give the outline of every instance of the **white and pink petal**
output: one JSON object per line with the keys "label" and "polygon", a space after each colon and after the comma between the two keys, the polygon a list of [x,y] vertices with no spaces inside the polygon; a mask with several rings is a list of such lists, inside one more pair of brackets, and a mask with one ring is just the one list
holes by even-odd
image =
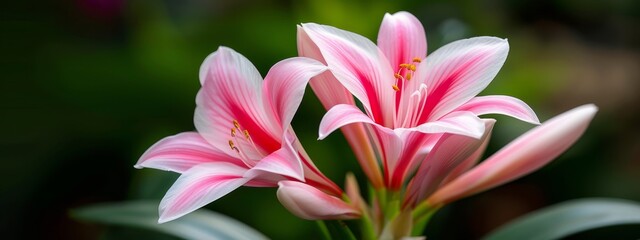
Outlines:
{"label": "white and pink petal", "polygon": [[489,96],[483,96],[475,97],[456,109],[456,111],[470,111],[477,115],[492,114],[500,114],[508,116],[527,122],[534,124],[540,124],[539,120],[535,113],[526,103],[519,99],[510,96],[498,95],[491,95]]}
{"label": "white and pink petal", "polygon": [[193,167],[183,173],[167,192],[160,203],[159,208],[160,215],[159,224],[176,219],[204,206],[216,200],[241,186],[251,179],[243,178],[243,175],[246,169],[230,163],[204,163]]}
{"label": "white and pink petal", "polygon": [[494,37],[474,37],[453,42],[442,47],[429,55],[418,67],[414,79],[423,82],[427,85],[428,97],[421,118],[420,122],[436,120],[468,101],[482,91],[495,77],[505,61],[509,50],[508,40]]}
{"label": "white and pink petal", "polygon": [[377,45],[385,55],[393,69],[394,73],[399,70],[399,65],[403,63],[412,63],[413,59],[417,57],[421,60],[425,58],[427,53],[427,41],[424,29],[420,21],[413,15],[407,12],[402,11],[394,14],[385,14],[378,34]]}
{"label": "white and pink petal", "polygon": [[278,140],[281,136],[282,130],[275,117],[267,114],[262,101],[262,78],[257,70],[248,59],[231,49],[225,47],[221,47],[206,59],[206,65],[202,66],[201,74],[205,79],[196,99],[197,105],[194,118],[194,123],[199,133],[210,143],[215,147],[233,157],[235,152],[229,147],[229,140],[234,139],[231,135],[231,129],[235,127],[234,121],[238,122],[242,130],[247,130],[252,136],[258,146],[268,152],[274,151],[279,148]]}
{"label": "white and pink petal", "polygon": [[299,217],[304,219],[311,220],[342,219],[351,219],[359,217],[361,214],[357,207],[349,204],[338,198],[327,194],[321,191],[316,188],[301,182],[293,181],[279,181],[277,195],[279,200],[290,212]]}
{"label": "white and pink petal", "polygon": [[310,58],[295,57],[283,60],[275,64],[269,71],[265,78],[264,83],[263,92],[265,99],[265,103],[269,103],[265,107],[271,108],[274,112],[273,113],[280,120],[279,125],[284,127],[283,134],[289,125],[301,102],[304,95],[307,84],[311,78],[325,71],[328,68],[321,63]]}
{"label": "white and pink petal", "polygon": [[232,157],[213,147],[203,138],[196,132],[187,132],[167,137],[159,141],[150,147],[139,159],[135,166],[137,168],[151,168],[182,173],[194,166],[199,164],[213,162],[225,162],[241,166],[243,164],[239,159]]}
{"label": "white and pink petal", "polygon": [[597,111],[597,107],[591,103],[573,109],[557,116],[534,128],[521,136],[478,165],[442,187],[426,200],[431,205],[442,205],[456,200],[488,189],[516,179],[540,168],[548,163],[570,147],[584,132]]}
{"label": "white and pink petal", "polygon": [[308,23],[302,25],[302,29],[318,48],[328,66],[338,81],[362,103],[368,114],[378,123],[387,126],[393,126],[393,115],[384,113],[394,112],[395,107],[394,101],[395,93],[392,87],[395,81],[391,67],[385,56],[375,44],[366,38],[356,34],[329,26]]}

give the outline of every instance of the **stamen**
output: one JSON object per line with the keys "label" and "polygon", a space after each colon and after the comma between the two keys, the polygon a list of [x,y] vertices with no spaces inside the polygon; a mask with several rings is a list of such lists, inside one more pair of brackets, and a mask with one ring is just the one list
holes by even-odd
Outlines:
{"label": "stamen", "polygon": [[405,63],[403,63],[398,66],[401,68],[408,68],[409,64]]}
{"label": "stamen", "polygon": [[399,79],[403,77],[398,73],[394,73],[394,77],[397,79]]}
{"label": "stamen", "polygon": [[236,128],[231,128],[231,133],[232,137],[235,137],[236,133]]}
{"label": "stamen", "polygon": [[243,132],[245,136],[245,137],[248,141],[250,138],[250,136],[248,130],[244,130]]}
{"label": "stamen", "polygon": [[394,84],[393,86],[392,84],[392,87],[395,91],[399,91],[400,90],[398,86]]}
{"label": "stamen", "polygon": [[408,81],[409,80],[411,80],[412,76],[411,72],[407,72],[409,73],[406,73],[405,79]]}
{"label": "stamen", "polygon": [[411,60],[416,63],[420,63],[422,61],[421,58],[417,57],[415,57]]}
{"label": "stamen", "polygon": [[230,141],[228,142],[231,149],[234,150],[239,153],[239,152],[238,148],[237,148],[232,140],[228,140]]}
{"label": "stamen", "polygon": [[407,68],[408,70],[412,71],[416,71],[416,65],[414,64],[409,64]]}

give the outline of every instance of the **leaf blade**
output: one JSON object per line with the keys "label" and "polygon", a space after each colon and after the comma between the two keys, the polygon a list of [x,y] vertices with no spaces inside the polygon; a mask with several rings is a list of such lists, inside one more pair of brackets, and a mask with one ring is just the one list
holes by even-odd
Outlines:
{"label": "leaf blade", "polygon": [[495,230],[483,238],[487,240],[520,239],[557,239],[588,230],[610,226],[629,224],[640,224],[640,203],[619,199],[593,198],[588,198],[564,202],[526,215],[515,220]]}
{"label": "leaf blade", "polygon": [[254,229],[236,220],[221,214],[204,209],[200,209],[179,219],[158,225],[158,202],[152,201],[129,201],[131,202],[110,203],[106,203],[94,205],[72,210],[71,214],[73,218],[89,221],[110,224],[138,227],[157,231],[187,239],[268,239],[266,237]]}

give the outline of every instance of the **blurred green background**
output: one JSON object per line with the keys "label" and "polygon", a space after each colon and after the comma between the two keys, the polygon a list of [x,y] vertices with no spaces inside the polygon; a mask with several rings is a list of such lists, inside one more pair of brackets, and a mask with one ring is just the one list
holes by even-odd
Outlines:
{"label": "blurred green background", "polygon": [[[511,49],[506,64],[493,82],[481,95],[502,94],[515,96],[529,103],[543,121],[580,104],[596,103],[601,109],[581,140],[550,165],[533,174],[512,183],[452,204],[436,215],[425,233],[432,239],[473,239],[522,214],[565,200],[586,197],[613,197],[640,201],[640,93],[640,1],[515,0],[449,1],[342,1],[335,0],[269,1],[177,1],[74,0],[5,3],[1,13],[2,49],[0,92],[2,173],[0,181],[0,230],[3,237],[26,239],[172,239],[142,230],[80,222],[68,217],[70,209],[95,203],[123,201],[133,199],[160,199],[178,174],[147,169],[138,171],[132,167],[144,150],[162,137],[194,129],[192,121],[195,95],[199,87],[198,69],[203,58],[223,44],[247,56],[264,75],[271,65],[284,58],[296,56],[296,24],[306,22],[328,24],[375,39],[384,13],[405,10],[417,16],[426,28],[430,52],[455,39],[484,35],[508,38]],[[207,207],[242,221],[275,239],[318,238],[314,222],[296,219],[277,202],[274,189],[242,188]],[[318,124],[325,111],[308,90],[293,125],[309,153],[321,170],[342,186],[346,171],[353,171],[364,179],[341,135],[336,133],[323,141],[316,141]],[[488,152],[493,152],[532,126],[499,116]]]}

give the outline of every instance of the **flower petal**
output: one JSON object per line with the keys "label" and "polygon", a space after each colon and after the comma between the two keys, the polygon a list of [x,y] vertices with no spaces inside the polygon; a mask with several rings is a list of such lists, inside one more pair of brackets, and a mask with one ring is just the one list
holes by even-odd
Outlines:
{"label": "flower petal", "polygon": [[[383,186],[383,180],[372,145],[367,135],[365,128],[362,124],[357,123],[341,127],[342,132],[352,149],[364,173],[366,174],[374,188],[378,189]],[[340,104],[344,104],[355,105],[355,102],[350,92],[345,88],[340,83],[330,71],[326,71],[312,79],[309,84],[312,89],[324,107],[328,110],[334,106]],[[308,57],[319,60],[321,62],[325,62],[321,52],[315,44],[303,30],[301,26],[298,26],[297,39],[299,56]]]}
{"label": "flower petal", "polygon": [[470,111],[477,115],[492,114],[501,114],[513,117],[520,120],[535,124],[540,124],[540,123],[535,113],[526,103],[519,99],[510,96],[496,95],[486,96],[475,97],[456,109],[458,111]]}
{"label": "flower petal", "polygon": [[509,48],[507,40],[493,37],[476,37],[457,41],[446,45],[432,53],[419,65],[414,78],[422,81],[427,85],[428,97],[419,122],[436,120],[468,101],[484,89],[497,74],[506,59]]}
{"label": "flower petal", "polygon": [[246,169],[232,164],[220,162],[221,163],[206,163],[195,166],[183,173],[168,191],[160,203],[159,209],[160,213],[159,223],[170,221],[180,217],[204,206],[227,194],[246,183],[249,179],[243,178],[242,176]]}
{"label": "flower petal", "polygon": [[301,102],[308,82],[311,78],[325,71],[328,68],[319,62],[309,58],[295,57],[280,61],[273,66],[265,77],[264,91],[265,101],[271,104],[271,106],[280,120],[280,125],[286,128],[290,125],[291,121]]}
{"label": "flower petal", "polygon": [[281,181],[278,183],[279,187],[277,192],[277,196],[280,202],[291,212],[298,217],[309,220],[340,219],[351,219],[359,217],[361,215],[357,208],[346,203],[337,197],[331,196],[311,186],[304,183],[293,181]]}
{"label": "flower petal", "polygon": [[422,124],[413,128],[398,128],[394,130],[398,132],[409,131],[416,131],[424,133],[448,133],[468,136],[475,138],[480,138],[484,132],[484,122],[474,114],[466,111],[457,111],[451,113],[436,121],[428,122]]}
{"label": "flower petal", "polygon": [[295,150],[292,146],[289,140],[285,137],[282,148],[261,159],[257,164],[245,173],[244,178],[254,179],[273,178],[280,180],[278,176],[287,176],[296,179],[300,181],[304,181],[304,172],[302,163]]}
{"label": "flower petal", "polygon": [[[353,97],[349,91],[345,88],[341,84],[329,70],[316,76],[310,81],[310,85],[315,94],[323,105],[327,110],[338,104],[355,104]],[[307,57],[318,60],[322,63],[327,64],[317,46],[309,37],[302,27],[298,25],[297,30],[297,44],[299,57]]]}
{"label": "flower petal", "polygon": [[413,58],[417,57],[421,60],[425,58],[427,53],[427,41],[424,29],[420,21],[413,15],[407,12],[402,11],[394,14],[385,14],[378,35],[377,43],[379,48],[384,52],[392,67],[394,72],[399,71],[399,65],[403,63],[411,63]]}
{"label": "flower petal", "polygon": [[448,174],[446,178],[441,182],[440,187],[450,182],[470,169],[475,166],[482,157],[488,145],[492,132],[495,123],[495,119],[482,119],[485,123],[485,137],[482,138],[482,142],[480,146],[468,157],[464,160]]}
{"label": "flower petal", "polygon": [[225,162],[241,166],[243,163],[238,159],[227,155],[212,146],[196,132],[185,132],[173,136],[167,137],[159,141],[149,148],[139,159],[135,166],[137,168],[152,168],[182,173],[194,166],[202,163],[213,162]]}
{"label": "flower petal", "polygon": [[237,155],[229,146],[229,140],[233,138],[231,131],[234,126],[234,120],[238,122],[241,128],[248,131],[257,146],[266,152],[271,152],[280,148],[279,140],[282,135],[282,127],[277,122],[275,117],[267,115],[262,100],[262,81],[258,71],[244,56],[226,47],[221,47],[209,56],[201,69],[201,76],[204,76],[203,85],[196,98],[197,105],[194,118],[194,123],[199,133],[212,145],[231,156]]}
{"label": "flower petal", "polygon": [[376,124],[371,118],[363,113],[360,109],[353,105],[339,104],[330,109],[324,116],[320,123],[319,130],[319,141],[325,138],[334,131],[348,124],[361,122],[363,123]]}
{"label": "flower petal", "polygon": [[414,177],[408,187],[408,192],[407,199],[409,204],[414,204],[423,200],[428,196],[433,193],[445,178],[445,177],[474,153],[488,137],[491,131],[490,130],[495,120],[486,120],[485,125],[487,130],[481,138],[477,139],[466,136],[449,134],[443,134],[430,152],[420,165]]}
{"label": "flower petal", "polygon": [[395,93],[392,87],[395,81],[391,67],[383,53],[369,40],[359,35],[329,26],[307,23],[309,24],[302,24],[302,29],[318,48],[327,64],[335,76],[342,84],[347,89],[357,98],[360,100],[366,110],[375,121],[385,126],[393,126],[393,115],[384,113],[390,113],[395,111],[393,101],[395,97]]}
{"label": "flower petal", "polygon": [[445,204],[469,195],[474,194],[510,181],[536,170],[549,162],[567,149],[582,135],[597,111],[597,107],[591,103],[573,109],[557,116],[524,134],[509,144],[474,168],[444,186],[436,192],[427,200],[430,205],[436,205]]}

